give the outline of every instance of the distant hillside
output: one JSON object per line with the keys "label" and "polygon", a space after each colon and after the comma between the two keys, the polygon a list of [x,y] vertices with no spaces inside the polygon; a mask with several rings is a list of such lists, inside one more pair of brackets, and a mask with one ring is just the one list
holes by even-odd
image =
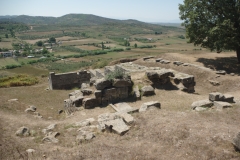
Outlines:
{"label": "distant hillside", "polygon": [[89,14],[68,14],[61,17],[52,17],[32,16],[23,15],[17,16],[7,16],[9,17],[4,16],[0,16],[0,21],[5,21],[6,19],[9,21],[24,23],[30,25],[69,25],[71,26],[76,25],[74,26],[83,25],[98,25],[110,23],[127,23],[125,24],[134,23],[145,23],[135,20],[119,20],[107,18],[102,17]]}
{"label": "distant hillside", "polygon": [[151,24],[155,24],[163,26],[169,26],[178,27],[182,28],[181,23],[166,23],[158,22],[154,22]]}

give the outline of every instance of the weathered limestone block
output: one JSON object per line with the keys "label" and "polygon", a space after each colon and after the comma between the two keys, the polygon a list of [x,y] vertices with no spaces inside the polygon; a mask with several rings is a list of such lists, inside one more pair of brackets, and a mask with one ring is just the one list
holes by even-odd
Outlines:
{"label": "weathered limestone block", "polygon": [[91,76],[91,78],[96,77],[96,70],[90,69],[89,68],[89,72]]}
{"label": "weathered limestone block", "polygon": [[69,97],[72,96],[78,97],[76,96],[82,95],[81,91],[80,90],[76,90],[73,92],[69,93]]}
{"label": "weathered limestone block", "polygon": [[218,92],[212,92],[214,93],[209,93],[209,100],[212,101],[222,101],[224,99],[224,95],[222,93]]}
{"label": "weathered limestone block", "polygon": [[233,106],[231,104],[227,102],[215,101],[214,102],[214,106],[217,107],[218,110],[221,110],[225,108],[229,108]]}
{"label": "weathered limestone block", "polygon": [[108,88],[112,86],[112,84],[110,80],[102,79],[97,79],[95,85],[96,85],[96,89],[98,90],[102,90],[106,88]]}
{"label": "weathered limestone block", "polygon": [[83,94],[83,96],[90,95],[93,93],[93,90],[88,88],[84,88],[86,89],[82,89],[81,91]]}
{"label": "weathered limestone block", "polygon": [[131,79],[113,79],[113,84],[111,84],[115,87],[127,87],[132,86],[132,82]]}
{"label": "weathered limestone block", "polygon": [[116,103],[115,105],[111,105],[113,109],[117,111],[118,112],[124,113],[125,111],[125,113],[129,111],[132,111],[133,109],[130,105],[125,102],[121,102],[123,103]]}
{"label": "weathered limestone block", "polygon": [[156,58],[153,56],[146,56],[148,57],[143,57],[143,59],[144,61],[152,58]]}
{"label": "weathered limestone block", "polygon": [[219,86],[220,84],[220,82],[213,80],[208,80],[210,83],[211,84],[214,86]]}
{"label": "weathered limestone block", "polygon": [[153,87],[149,85],[147,86],[145,86],[141,88],[142,96],[148,96],[155,95],[155,92]]}
{"label": "weathered limestone block", "polygon": [[184,64],[182,62],[178,61],[174,61],[173,64],[178,66]]}
{"label": "weathered limestone block", "polygon": [[82,100],[85,98],[81,95],[77,96],[70,96],[70,101],[66,100],[65,104],[66,103],[71,103],[72,106],[78,107],[82,105]]}
{"label": "weathered limestone block", "polygon": [[98,102],[96,98],[84,98],[83,101],[83,107],[86,109],[92,109],[98,106],[100,104],[96,103]]}
{"label": "weathered limestone block", "polygon": [[165,84],[169,83],[170,81],[170,77],[169,79],[170,75],[172,77],[174,76],[172,70],[166,69],[162,69],[160,70],[149,70],[145,72],[145,74],[148,78],[148,79],[154,83]]}
{"label": "weathered limestone block", "polygon": [[[134,118],[131,114],[125,113],[119,113],[119,115],[124,121],[126,123],[129,125],[133,123],[134,123]],[[117,112],[116,114],[118,114]]]}
{"label": "weathered limestone block", "polygon": [[105,123],[105,126],[107,131],[116,133],[120,135],[122,135],[127,132],[130,128],[126,125],[122,118],[121,119],[117,119],[108,121]]}
{"label": "weathered limestone block", "polygon": [[213,102],[212,102],[208,100],[201,100],[199,101],[193,102],[191,106],[191,107],[193,110],[197,107],[209,108],[213,106]]}
{"label": "weathered limestone block", "polygon": [[234,138],[232,143],[233,143],[234,146],[236,150],[240,150],[240,131]]}
{"label": "weathered limestone block", "polygon": [[174,74],[174,83],[176,84],[183,83],[181,84],[185,87],[181,90],[188,92],[189,93],[195,92],[194,85],[195,87],[196,83],[194,80],[194,76],[192,75],[185,74],[180,72],[178,72]]}
{"label": "weathered limestone block", "polygon": [[82,83],[81,86],[81,90],[83,90],[89,88],[89,84],[85,83]]}
{"label": "weathered limestone block", "polygon": [[29,136],[30,134],[30,129],[28,127],[22,126],[24,127],[21,127],[17,130],[15,134],[17,135],[15,136]]}
{"label": "weathered limestone block", "polygon": [[98,116],[98,126],[99,130],[104,131],[105,131],[105,127],[106,129],[105,124],[105,123],[111,120],[113,120],[121,118],[119,115],[112,113],[105,113]]}
{"label": "weathered limestone block", "polygon": [[225,75],[226,73],[226,71],[222,70],[218,70],[220,71],[216,71],[216,74]]}
{"label": "weathered limestone block", "polygon": [[58,124],[52,124],[50,125],[41,131],[45,134],[49,132],[54,130],[57,125]]}
{"label": "weathered limestone block", "polygon": [[34,106],[31,106],[24,111],[28,113],[30,112],[34,112],[38,109]]}
{"label": "weathered limestone block", "polygon": [[100,90],[96,90],[94,93],[96,99],[98,104],[102,104],[102,91]]}
{"label": "weathered limestone block", "polygon": [[163,59],[162,58],[158,58],[154,61],[159,62]]}
{"label": "weathered limestone block", "polygon": [[56,138],[59,134],[60,136],[60,133],[56,132],[48,132],[42,140],[43,142],[47,142],[52,143],[50,142],[54,143],[58,143],[59,140]]}
{"label": "weathered limestone block", "polygon": [[156,101],[150,101],[152,102],[147,102],[143,104],[142,105],[139,110],[139,112],[143,112],[147,110],[149,108],[154,106],[155,107],[160,109],[161,107],[161,106],[160,102]]}
{"label": "weathered limestone block", "polygon": [[234,103],[234,97],[232,95],[228,94],[224,94],[223,102],[224,101],[225,102]]}

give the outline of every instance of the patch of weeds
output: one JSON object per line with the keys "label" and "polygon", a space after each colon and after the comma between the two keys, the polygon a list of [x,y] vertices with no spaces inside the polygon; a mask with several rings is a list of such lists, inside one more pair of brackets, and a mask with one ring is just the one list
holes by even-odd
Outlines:
{"label": "patch of weeds", "polygon": [[1,78],[0,79],[0,88],[3,87],[9,87],[24,86],[28,86],[36,84],[39,82],[38,78],[27,75],[19,74],[21,75],[12,76]]}
{"label": "patch of weeds", "polygon": [[105,77],[107,80],[120,79],[126,79],[130,76],[124,71],[119,69],[115,69],[115,71],[110,73],[105,76]]}

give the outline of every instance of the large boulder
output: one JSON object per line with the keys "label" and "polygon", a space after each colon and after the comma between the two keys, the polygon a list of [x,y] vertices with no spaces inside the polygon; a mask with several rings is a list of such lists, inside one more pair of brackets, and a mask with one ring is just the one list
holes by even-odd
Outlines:
{"label": "large boulder", "polygon": [[96,103],[98,102],[96,98],[84,98],[83,101],[83,107],[86,109],[92,109],[98,106],[100,104]]}
{"label": "large boulder", "polygon": [[113,84],[111,84],[115,87],[127,87],[132,86],[132,82],[130,78],[128,79],[113,79]]}
{"label": "large boulder", "polygon": [[145,86],[141,88],[142,96],[148,96],[155,95],[155,92],[153,87],[149,85],[147,86]]}
{"label": "large boulder", "polygon": [[192,103],[191,107],[193,110],[197,107],[209,108],[213,106],[213,102],[212,102],[207,99],[208,100],[204,100],[196,101]]}
{"label": "large boulder", "polygon": [[170,82],[170,78],[168,77],[172,77],[174,76],[172,70],[166,69],[162,69],[160,70],[149,70],[145,72],[145,74],[148,78],[148,79],[154,83],[165,84]]}
{"label": "large boulder", "polygon": [[97,90],[102,90],[106,88],[108,88],[112,86],[112,84],[110,80],[107,80],[103,78],[101,79],[97,79],[95,83],[95,85]]}

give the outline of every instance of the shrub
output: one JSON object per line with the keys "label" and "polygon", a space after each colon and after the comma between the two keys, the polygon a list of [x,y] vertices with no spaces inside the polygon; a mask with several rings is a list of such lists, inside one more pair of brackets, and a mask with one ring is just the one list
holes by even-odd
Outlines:
{"label": "shrub", "polygon": [[8,69],[13,69],[14,68],[21,67],[21,65],[18,65],[12,64],[10,65],[6,65],[5,68]]}
{"label": "shrub", "polygon": [[0,78],[0,87],[8,87],[23,86],[28,86],[36,84],[39,82],[37,78],[36,77],[32,77],[32,76],[20,74],[21,75],[12,76],[8,77]]}
{"label": "shrub", "polygon": [[105,76],[105,77],[107,80],[120,79],[127,79],[128,78],[128,74],[124,71],[119,69],[115,69],[115,71],[110,73]]}
{"label": "shrub", "polygon": [[129,48],[124,49],[127,50],[131,50],[131,48],[127,47]]}

